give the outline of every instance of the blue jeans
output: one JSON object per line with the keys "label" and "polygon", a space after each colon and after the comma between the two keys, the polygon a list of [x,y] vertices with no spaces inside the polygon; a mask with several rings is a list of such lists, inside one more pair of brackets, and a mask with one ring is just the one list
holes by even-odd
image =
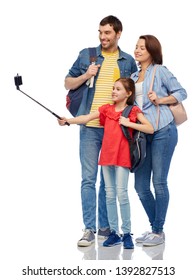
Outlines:
{"label": "blue jeans", "polygon": [[[97,210],[96,201],[97,201],[96,194],[96,185],[98,169],[98,163],[99,155],[102,143],[103,133],[103,128],[97,128],[87,127],[83,125],[80,128],[80,157],[82,173],[81,194],[82,203],[83,219],[84,224],[86,229],[91,229],[96,232],[97,228],[96,223],[96,214]],[[98,196],[98,228],[104,228],[109,227],[106,205],[105,188],[102,172],[100,172],[100,184]]]}
{"label": "blue jeans", "polygon": [[[162,233],[164,225],[169,201],[169,192],[167,183],[167,179],[171,161],[174,150],[176,145],[178,141],[178,135],[176,126],[173,121],[170,124],[156,132],[152,135],[147,135],[147,155],[146,159],[144,163],[141,167],[135,174],[135,188],[148,217],[151,226],[154,233]],[[151,176],[154,189],[154,196],[150,188]]]}
{"label": "blue jeans", "polygon": [[102,166],[103,173],[105,182],[106,198],[106,202],[110,229],[116,231],[118,234],[119,230],[118,222],[117,203],[117,198],[119,202],[122,224],[121,228],[124,234],[127,233],[131,232],[130,210],[130,206],[128,194],[128,180],[130,171],[129,168],[126,168],[118,166]]}

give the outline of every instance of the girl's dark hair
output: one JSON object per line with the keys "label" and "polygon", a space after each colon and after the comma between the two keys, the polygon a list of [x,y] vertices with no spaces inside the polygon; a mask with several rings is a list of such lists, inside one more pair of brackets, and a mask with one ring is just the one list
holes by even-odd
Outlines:
{"label": "girl's dark hair", "polygon": [[101,20],[100,23],[101,26],[104,26],[108,24],[113,27],[114,31],[117,33],[123,30],[123,27],[121,22],[117,17],[110,15],[106,17]]}
{"label": "girl's dark hair", "polygon": [[145,41],[145,46],[147,50],[151,56],[152,60],[152,64],[162,64],[163,62],[162,48],[160,43],[158,39],[155,36],[151,35],[142,35],[138,38],[140,39],[144,39]]}
{"label": "girl's dark hair", "polygon": [[120,78],[116,80],[117,83],[117,81],[121,82],[127,93],[129,93],[131,90],[132,94],[128,97],[126,104],[127,102],[127,105],[133,105],[135,100],[135,82],[130,78]]}

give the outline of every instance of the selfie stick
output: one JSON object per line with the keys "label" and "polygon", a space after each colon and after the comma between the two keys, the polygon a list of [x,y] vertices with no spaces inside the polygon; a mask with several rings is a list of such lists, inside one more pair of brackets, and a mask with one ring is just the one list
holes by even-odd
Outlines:
{"label": "selfie stick", "polygon": [[[45,109],[55,116],[56,118],[61,119],[61,117],[57,115],[57,114],[53,112],[42,104],[27,94],[21,90],[20,89],[20,85],[22,85],[22,76],[20,76],[17,74],[18,75],[14,77],[15,85],[17,89],[18,90],[28,97],[29,98]],[[65,122],[65,125],[71,125],[67,122]]]}

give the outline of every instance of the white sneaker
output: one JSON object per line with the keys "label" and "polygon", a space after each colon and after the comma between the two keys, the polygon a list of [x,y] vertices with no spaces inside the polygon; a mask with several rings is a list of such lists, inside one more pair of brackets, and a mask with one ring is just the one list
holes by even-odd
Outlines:
{"label": "white sneaker", "polygon": [[139,237],[135,239],[135,242],[139,243],[143,243],[150,233],[151,235],[151,232],[147,231],[143,233],[142,236]]}
{"label": "white sneaker", "polygon": [[145,240],[144,239],[143,246],[154,246],[162,244],[165,242],[165,235],[164,233],[158,234],[153,233],[149,234]]}
{"label": "white sneaker", "polygon": [[89,246],[93,243],[95,242],[95,236],[93,231],[89,229],[85,229],[84,232],[83,236],[82,237],[78,242],[77,245],[81,247],[85,247]]}

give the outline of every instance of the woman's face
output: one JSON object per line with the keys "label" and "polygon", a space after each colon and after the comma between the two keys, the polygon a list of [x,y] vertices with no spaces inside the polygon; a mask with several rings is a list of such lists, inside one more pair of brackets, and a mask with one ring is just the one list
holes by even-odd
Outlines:
{"label": "woman's face", "polygon": [[152,60],[151,57],[151,56],[147,50],[145,44],[145,40],[143,39],[139,39],[137,42],[134,52],[135,60],[141,63],[142,65],[142,63],[146,63],[150,64]]}

